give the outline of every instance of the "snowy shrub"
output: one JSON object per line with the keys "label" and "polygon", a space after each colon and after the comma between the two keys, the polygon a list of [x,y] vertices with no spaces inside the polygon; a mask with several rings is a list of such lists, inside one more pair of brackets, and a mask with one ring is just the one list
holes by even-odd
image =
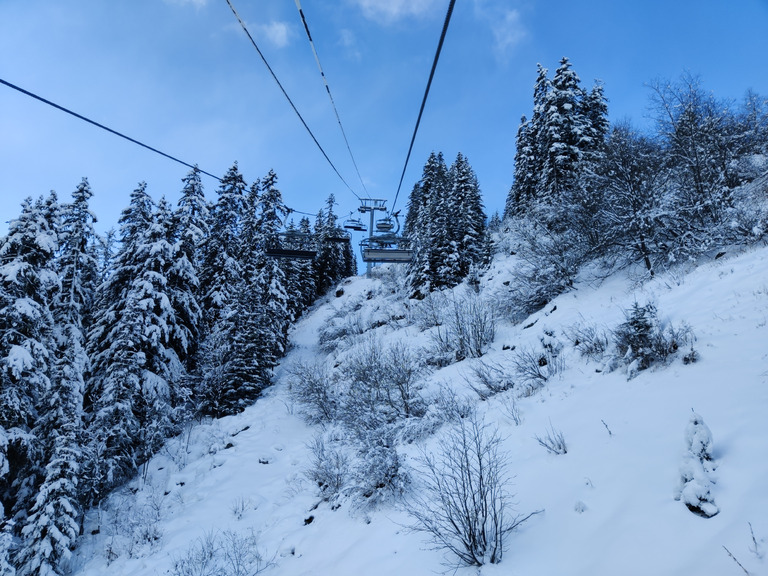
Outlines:
{"label": "snowy shrub", "polygon": [[506,456],[500,451],[501,439],[497,432],[474,417],[461,420],[443,438],[437,454],[423,450],[419,459],[419,474],[422,484],[421,488],[412,495],[407,503],[407,512],[414,519],[413,530],[427,534],[436,548],[445,550],[453,556],[459,565],[474,566],[499,563],[502,559],[506,536],[526,518],[511,515],[511,496],[507,490],[509,482]]}
{"label": "snowy shrub", "polygon": [[372,508],[392,499],[399,499],[403,493],[409,481],[409,476],[402,462],[403,458],[390,443],[382,442],[383,438],[379,437],[368,442],[359,453],[354,473],[354,493],[360,503],[366,507]]}
{"label": "snowy shrub", "polygon": [[[626,320],[613,331],[613,343],[615,347],[614,360],[623,363],[626,367],[628,378],[633,378],[639,371],[647,369],[655,362],[666,362],[670,356],[676,353],[680,347],[691,343],[695,340],[691,328],[684,324],[680,329],[670,325],[664,326],[659,320],[656,307],[652,302],[642,306],[636,301],[630,310],[624,312]],[[692,348],[690,353],[686,356],[694,362],[697,357]]]}
{"label": "snowy shrub", "polygon": [[535,438],[540,445],[545,448],[551,453],[557,455],[563,455],[567,453],[567,447],[563,433],[560,431],[555,429],[550,421],[550,427],[545,436],[535,436]]}
{"label": "snowy shrub", "polygon": [[485,299],[473,291],[468,291],[462,295],[453,294],[445,299],[445,307],[440,310],[442,321],[436,325],[431,334],[438,356],[446,357],[450,356],[452,360],[460,361],[466,358],[479,358],[485,353],[495,337],[497,321],[495,308],[490,301]]}
{"label": "snowy shrub", "polygon": [[317,486],[319,494],[326,501],[330,501],[338,497],[347,485],[351,471],[351,467],[346,448],[333,429],[315,437],[309,446],[312,455],[309,468],[305,472],[306,477]]}
{"label": "snowy shrub", "polygon": [[719,510],[715,503],[711,492],[714,482],[712,478],[715,466],[712,456],[712,437],[709,429],[700,415],[693,413],[685,432],[686,451],[680,466],[680,481],[675,496],[675,500],[681,500],[692,513],[708,518],[718,514]]}
{"label": "snowy shrub", "polygon": [[292,399],[300,405],[302,414],[307,421],[312,424],[317,424],[333,422],[336,418],[338,413],[337,386],[336,380],[326,364],[318,360],[305,362],[298,362],[288,367],[290,391]]}
{"label": "snowy shrub", "polygon": [[521,411],[516,398],[513,394],[500,395],[500,403],[502,412],[517,426],[521,425],[523,418]]}
{"label": "snowy shrub", "polygon": [[402,341],[384,347],[379,338],[371,335],[345,358],[340,368],[346,386],[344,398],[343,417],[347,426],[356,431],[374,430],[399,419],[423,416],[426,407],[421,395],[421,378],[424,368],[422,361],[415,351],[411,350]]}
{"label": "snowy shrub", "polygon": [[590,324],[587,325],[577,324],[566,330],[566,335],[570,339],[573,346],[581,356],[594,361],[601,361],[606,353],[610,346],[610,336],[607,331]]}
{"label": "snowy shrub", "polygon": [[467,418],[474,417],[476,413],[476,405],[470,398],[459,396],[449,385],[442,383],[434,399],[433,406],[441,420],[454,423],[459,422]]}
{"label": "snowy shrub", "polygon": [[174,561],[172,576],[255,576],[273,565],[272,561],[265,559],[263,553],[258,550],[258,539],[253,532],[242,534],[231,531],[219,532],[210,532],[193,542],[184,555]]}
{"label": "snowy shrub", "polygon": [[513,305],[509,310],[515,312],[510,319],[516,321],[540,309],[558,295],[572,288],[574,280],[580,267],[585,260],[584,247],[575,235],[569,232],[557,233],[541,225],[526,221],[515,221],[516,231],[519,237],[518,256],[521,264],[515,269],[514,280],[510,286],[510,295]]}
{"label": "snowy shrub", "polygon": [[233,515],[237,520],[241,520],[250,509],[254,509],[254,505],[252,501],[245,497],[241,496],[236,498],[231,505],[231,510]]}
{"label": "snowy shrub", "polygon": [[565,363],[562,353],[562,343],[550,332],[545,332],[540,338],[540,348],[523,348],[515,351],[512,361],[516,377],[520,382],[520,393],[525,396],[530,396],[543,386],[546,382],[565,371]]}
{"label": "snowy shrub", "polygon": [[479,396],[481,400],[485,400],[499,393],[513,388],[515,384],[508,369],[499,364],[479,361],[472,365],[472,370],[473,378],[465,378],[469,386]]}
{"label": "snowy shrub", "polygon": [[443,325],[445,321],[445,310],[448,300],[446,291],[436,291],[432,292],[428,292],[422,300],[412,300],[411,313],[413,321],[421,330],[425,330]]}
{"label": "snowy shrub", "polygon": [[329,353],[348,348],[354,341],[354,337],[363,334],[367,328],[359,312],[351,310],[349,307],[343,307],[320,328],[318,336],[318,343],[322,352]]}

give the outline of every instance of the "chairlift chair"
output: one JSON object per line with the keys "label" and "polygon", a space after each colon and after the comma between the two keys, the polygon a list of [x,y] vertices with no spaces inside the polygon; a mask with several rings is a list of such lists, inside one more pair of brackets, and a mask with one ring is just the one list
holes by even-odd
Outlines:
{"label": "chairlift chair", "polygon": [[313,260],[317,257],[317,250],[310,250],[303,247],[308,243],[313,242],[313,238],[311,234],[304,233],[294,230],[290,230],[278,234],[278,241],[273,245],[266,247],[264,254],[269,257],[280,259]]}
{"label": "chairlift chair", "polygon": [[343,227],[346,229],[363,232],[367,231],[367,226],[359,219],[355,219],[351,218],[344,221]]}
{"label": "chairlift chair", "polygon": [[378,235],[365,239],[360,243],[362,259],[367,263],[408,263],[413,260],[414,252],[412,249],[400,247],[405,240],[392,234],[387,235]]}

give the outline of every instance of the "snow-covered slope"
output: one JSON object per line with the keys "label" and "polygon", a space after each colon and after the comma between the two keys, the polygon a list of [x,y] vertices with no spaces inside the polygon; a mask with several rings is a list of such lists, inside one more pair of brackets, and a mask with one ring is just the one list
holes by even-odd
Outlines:
{"label": "snow-covered slope", "polygon": [[[480,402],[466,383],[475,360],[466,360],[431,373],[429,383],[446,383],[475,402],[485,421],[499,426],[512,473],[515,508],[520,515],[543,509],[510,534],[501,564],[459,569],[457,574],[554,575],[673,575],[768,574],[768,334],[768,250],[763,248],[705,263],[687,274],[665,275],[641,286],[620,274],[599,283],[582,282],[519,325],[500,321],[495,340],[482,361],[507,366],[515,352],[538,344],[543,336],[563,343],[564,370],[536,393],[516,400],[521,422],[515,425],[506,392]],[[335,510],[321,500],[304,473],[312,458],[309,445],[318,430],[304,423],[289,393],[285,366],[320,356],[317,331],[340,310],[355,308],[362,324],[373,325],[386,338],[426,349],[432,344],[427,334],[408,322],[406,305],[377,279],[355,278],[344,285],[344,295],[319,305],[297,324],[292,334],[293,348],[277,372],[276,384],[256,404],[238,416],[197,424],[171,443],[147,465],[144,476],[88,516],[84,538],[73,560],[78,576],[175,574],[183,561],[202,567],[205,549],[231,553],[258,550],[269,565],[263,573],[283,576],[428,574],[445,569],[443,552],[431,549],[422,534],[408,531],[409,516],[395,504],[365,511],[354,510],[349,499]],[[678,326],[688,323],[696,337],[697,362],[684,366],[681,351],[668,365],[651,367],[628,380],[624,369],[607,372],[578,354],[567,335],[577,325],[609,329],[617,326],[633,303],[655,302],[660,318]],[[708,520],[692,513],[676,498],[685,446],[685,432],[693,410],[702,416],[712,433],[714,462],[712,494],[720,512]],[[511,262],[501,259],[487,275],[483,290],[502,295]],[[557,456],[545,450],[536,440],[552,429],[562,432],[568,453]],[[403,446],[404,453],[414,455],[414,446]],[[203,575],[211,572],[189,570],[185,573]],[[396,273],[385,281],[398,282]]]}

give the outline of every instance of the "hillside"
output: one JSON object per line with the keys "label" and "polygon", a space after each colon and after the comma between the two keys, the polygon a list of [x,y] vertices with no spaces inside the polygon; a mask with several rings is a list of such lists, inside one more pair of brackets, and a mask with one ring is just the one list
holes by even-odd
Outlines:
{"label": "hillside", "polygon": [[[440,423],[439,398],[452,389],[459,403],[474,406],[486,424],[497,426],[508,465],[516,515],[539,511],[508,536],[501,564],[458,569],[455,574],[558,575],[768,574],[768,346],[768,249],[760,248],[701,263],[698,267],[640,283],[622,272],[599,282],[587,276],[536,314],[518,323],[498,318],[494,338],[480,360],[471,358],[423,371],[420,393],[435,424],[433,434],[401,434],[397,451],[411,475],[405,497],[420,487],[419,449],[435,454],[451,423]],[[399,499],[390,497],[374,508],[345,493],[324,501],[307,475],[320,426],[307,424],[293,389],[295,366],[318,359],[334,369],[371,336],[388,345],[400,342],[423,358],[434,358],[435,328],[425,328],[422,305],[403,299],[400,271],[381,268],[373,279],[357,277],[343,283],[343,296],[329,295],[296,324],[291,335],[292,348],[276,372],[275,384],[257,403],[238,416],[198,423],[167,444],[132,484],[114,495],[102,509],[86,515],[86,533],[72,561],[78,576],[199,575],[214,574],[212,558],[218,554],[239,562],[244,575],[249,553],[259,551],[267,574],[278,576],[427,574],[448,570],[453,559],[432,548],[424,534],[407,529],[413,522]],[[661,326],[690,327],[695,340],[663,362],[637,372],[580,354],[574,334],[615,329],[635,303],[655,305]],[[692,409],[704,419],[713,437],[712,497],[720,512],[709,519],[693,514],[675,497]],[[551,378],[527,391],[518,385],[482,400],[471,388],[482,366],[513,372],[524,352],[541,350],[543,343],[557,350]],[[515,257],[500,257],[483,278],[479,296],[502,305]],[[331,322],[348,326],[329,355],[321,351],[318,333]],[[536,440],[561,432],[568,452],[554,455]],[[684,364],[692,344],[698,361]]]}

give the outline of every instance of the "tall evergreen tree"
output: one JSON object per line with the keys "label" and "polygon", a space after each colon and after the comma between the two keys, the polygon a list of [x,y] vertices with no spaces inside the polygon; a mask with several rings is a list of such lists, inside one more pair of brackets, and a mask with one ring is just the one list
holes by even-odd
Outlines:
{"label": "tall evergreen tree", "polygon": [[176,339],[177,343],[176,352],[182,360],[187,372],[191,373],[196,370],[197,354],[198,345],[204,334],[201,285],[199,277],[201,265],[203,244],[209,233],[209,210],[205,199],[199,170],[195,168],[183,179],[184,185],[174,217],[173,236],[175,254],[168,278],[172,304],[180,331]]}
{"label": "tall evergreen tree", "polygon": [[[544,155],[537,199],[544,206],[558,207],[566,193],[578,186],[578,179],[583,148],[587,140],[588,125],[580,104],[583,94],[579,79],[567,58],[563,58],[553,78],[550,90],[547,94],[543,124],[542,138]],[[550,219],[550,225],[559,226],[556,220],[563,215],[555,212]]]}
{"label": "tall evergreen tree", "polygon": [[445,224],[445,201],[450,189],[449,173],[441,152],[436,154],[432,151],[424,167],[421,182],[414,188],[415,196],[410,197],[405,228],[408,240],[415,251],[415,256],[409,271],[409,283],[416,297],[422,297],[432,290],[439,287],[438,270],[441,264],[440,259],[441,248],[445,246],[444,228]]}
{"label": "tall evergreen tree", "polygon": [[80,478],[83,453],[81,446],[83,442],[82,427],[84,376],[89,367],[89,360],[85,350],[84,325],[90,321],[98,274],[93,225],[95,219],[88,206],[92,193],[86,178],[73,193],[73,202],[63,205],[59,241],[60,247],[58,261],[60,288],[55,295],[52,307],[55,324],[53,333],[55,346],[49,388],[45,391],[34,433],[41,441],[45,474],[31,510],[31,515],[22,530],[23,544],[18,560],[21,574],[63,574],[62,562],[69,558],[77,537],[82,512],[80,506]]}
{"label": "tall evergreen tree", "polygon": [[7,462],[8,472],[1,478],[0,493],[8,511],[15,515],[19,527],[24,525],[27,513],[35,495],[45,463],[41,448],[41,439],[35,435],[33,430],[43,407],[42,401],[51,384],[50,377],[54,346],[51,301],[58,285],[58,277],[54,268],[54,256],[57,249],[57,234],[54,226],[58,207],[53,192],[46,200],[41,199],[33,203],[30,198],[23,202],[20,216],[10,222],[8,234],[0,241],[0,435],[6,443],[3,461]]}
{"label": "tall evergreen tree", "polygon": [[452,217],[455,221],[455,239],[458,245],[459,263],[459,281],[467,276],[471,267],[481,265],[484,259],[484,244],[486,240],[486,218],[476,174],[463,154],[459,153],[451,168],[452,182],[450,205],[453,209]]}
{"label": "tall evergreen tree", "polygon": [[[172,221],[170,208],[163,199],[156,209],[143,183],[131,194],[131,203],[121,217],[120,244],[114,272],[103,286],[99,301],[102,305],[89,339],[92,351],[93,369],[89,394],[92,404],[92,432],[90,436],[97,444],[91,447],[91,460],[98,454],[104,462],[98,464],[91,461],[92,468],[102,464],[106,466],[108,479],[94,479],[98,487],[123,480],[138,462],[145,461],[174,428],[174,407],[182,403],[186,396],[181,385],[183,370],[174,346],[182,329],[178,326],[168,291],[168,273],[174,262],[174,250],[169,238]],[[114,429],[123,425],[123,431]]]}
{"label": "tall evergreen tree", "polygon": [[319,251],[314,263],[317,288],[317,294],[321,295],[326,293],[336,285],[341,279],[354,274],[356,270],[349,244],[345,244],[332,240],[345,235],[343,230],[338,224],[338,218],[334,211],[335,197],[332,193],[326,201],[326,208],[318,214],[315,227],[315,236]]}
{"label": "tall evergreen tree", "polygon": [[[267,258],[263,252],[258,253],[250,283],[255,293],[260,296],[262,309],[262,329],[268,339],[260,357],[264,366],[271,369],[277,364],[277,360],[284,354],[287,343],[287,333],[290,319],[285,276],[277,260],[273,258]],[[280,192],[276,187],[277,175],[271,170],[263,180],[261,194],[258,204],[258,215],[257,226],[261,239],[260,246],[274,245],[288,212]]]}
{"label": "tall evergreen tree", "polygon": [[201,342],[195,400],[197,409],[202,413],[216,416],[228,413],[226,397],[230,396],[230,379],[228,374],[232,364],[232,350],[229,344],[234,335],[233,331],[236,318],[235,304],[238,290],[243,287],[243,272],[241,258],[244,249],[251,250],[253,246],[242,246],[241,236],[246,206],[247,185],[235,162],[224,176],[217,191],[218,197],[216,203],[209,209],[209,233],[204,242],[200,273],[202,304],[204,315],[205,336]]}

